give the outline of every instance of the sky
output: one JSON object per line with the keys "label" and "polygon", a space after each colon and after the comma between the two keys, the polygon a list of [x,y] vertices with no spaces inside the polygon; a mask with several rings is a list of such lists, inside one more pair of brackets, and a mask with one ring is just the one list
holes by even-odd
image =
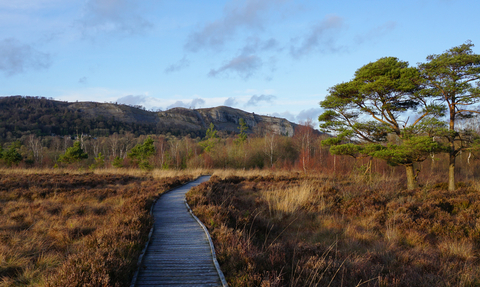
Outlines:
{"label": "sky", "polygon": [[335,1],[311,0],[217,0],[210,1],[190,0],[0,0],[0,96],[20,95],[45,97],[69,102],[78,101],[113,102],[141,106],[153,111],[166,110],[174,107],[201,108],[228,106],[259,114],[281,117],[299,123],[312,119],[315,123],[322,111],[319,104],[328,93],[328,88],[352,79],[355,71],[364,65],[383,57],[393,56],[414,66],[425,61],[428,55],[442,53],[469,40],[478,45],[472,49],[480,54],[480,1],[476,0],[339,0]]}

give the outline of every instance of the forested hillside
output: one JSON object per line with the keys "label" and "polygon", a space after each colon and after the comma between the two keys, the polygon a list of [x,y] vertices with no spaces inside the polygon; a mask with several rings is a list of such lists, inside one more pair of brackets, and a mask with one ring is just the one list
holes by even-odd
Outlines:
{"label": "forested hillside", "polygon": [[25,135],[32,134],[39,136],[65,135],[88,134],[94,136],[107,136],[116,132],[118,133],[131,132],[137,135],[156,133],[156,124],[147,122],[127,122],[100,114],[96,116],[88,116],[80,109],[75,109],[71,103],[51,100],[46,98],[14,96],[15,97],[4,97],[0,98],[0,137],[2,141],[9,141],[18,139]]}
{"label": "forested hillside", "polygon": [[296,125],[284,119],[257,115],[228,107],[222,107],[194,110],[182,108],[176,108],[159,112],[148,111],[140,106],[131,106],[113,103],[79,102],[72,103],[56,101],[42,97],[33,97],[14,96],[0,98],[0,142],[10,142],[31,134],[38,136],[71,136],[84,134],[95,137],[111,135],[115,133],[122,134],[129,132],[137,136],[151,134],[169,134],[177,136],[203,137],[210,123],[214,124],[217,130],[227,133],[238,133],[238,125],[240,118],[244,119],[251,133],[256,129],[272,129],[278,133],[292,136]]}

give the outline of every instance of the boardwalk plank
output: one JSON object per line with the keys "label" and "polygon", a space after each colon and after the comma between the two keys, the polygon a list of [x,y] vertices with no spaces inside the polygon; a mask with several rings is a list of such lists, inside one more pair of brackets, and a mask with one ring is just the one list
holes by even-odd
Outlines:
{"label": "boardwalk plank", "polygon": [[153,208],[153,215],[155,219],[154,228],[150,242],[143,258],[142,265],[139,271],[135,286],[222,286],[220,278],[215,268],[208,239],[203,230],[189,213],[184,203],[185,194],[190,188],[210,179],[205,176],[161,196]]}

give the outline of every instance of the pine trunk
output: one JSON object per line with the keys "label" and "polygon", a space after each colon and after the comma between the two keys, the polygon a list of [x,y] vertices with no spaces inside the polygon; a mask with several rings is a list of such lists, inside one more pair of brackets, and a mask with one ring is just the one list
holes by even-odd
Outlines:
{"label": "pine trunk", "polygon": [[450,153],[449,158],[449,166],[448,185],[448,190],[450,191],[454,191],[455,189],[455,163],[456,159],[453,149]]}
{"label": "pine trunk", "polygon": [[449,162],[448,188],[449,191],[454,191],[455,189],[455,162],[456,158],[455,141],[456,136],[455,131],[455,106],[449,108],[450,110],[450,119],[449,128],[452,133],[454,133],[449,139],[450,143]]}
{"label": "pine trunk", "polygon": [[414,190],[417,186],[416,177],[415,179],[414,170],[413,164],[409,165],[407,165],[405,166],[406,170],[407,184],[407,189],[410,190]]}

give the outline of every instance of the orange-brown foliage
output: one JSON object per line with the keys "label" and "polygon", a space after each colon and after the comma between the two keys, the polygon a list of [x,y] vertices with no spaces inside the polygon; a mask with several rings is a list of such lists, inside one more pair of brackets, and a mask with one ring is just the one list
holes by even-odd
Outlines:
{"label": "orange-brown foliage", "polygon": [[128,286],[135,270],[138,257],[147,239],[152,220],[148,210],[155,198],[165,191],[187,181],[191,177],[159,178],[155,179],[150,176],[134,176],[122,174],[98,174],[88,173],[78,174],[70,173],[29,174],[28,173],[0,173],[0,285],[5,286],[31,285],[62,286]]}
{"label": "orange-brown foliage", "polygon": [[[403,190],[402,180],[395,178],[384,178],[380,181],[368,183],[352,176],[337,177],[297,174],[240,177],[236,176],[216,177],[192,190],[187,196],[188,201],[197,215],[208,227],[212,235],[221,267],[231,286],[475,286],[480,285],[480,265],[478,261],[480,242],[480,194],[475,184],[465,185],[455,192],[447,192],[441,185],[412,191]],[[297,198],[292,197],[281,193],[294,193]],[[309,200],[300,199],[306,194],[310,196]],[[282,200],[290,204],[284,204],[278,201]]]}

